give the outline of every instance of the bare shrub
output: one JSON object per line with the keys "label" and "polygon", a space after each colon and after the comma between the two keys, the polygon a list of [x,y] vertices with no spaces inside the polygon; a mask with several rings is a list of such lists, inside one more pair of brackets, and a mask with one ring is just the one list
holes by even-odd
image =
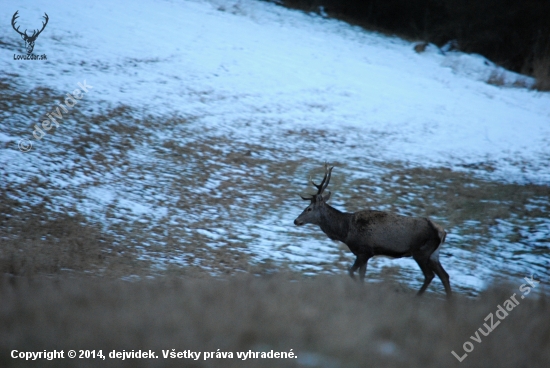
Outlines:
{"label": "bare shrub", "polygon": [[497,86],[501,86],[505,85],[505,77],[503,73],[498,71],[492,71],[486,83]]}
{"label": "bare shrub", "polygon": [[424,42],[419,42],[414,45],[414,51],[418,53],[420,53],[424,52],[429,44],[430,43]]}
{"label": "bare shrub", "polygon": [[512,87],[519,88],[529,88],[530,86],[526,79],[524,78],[518,78],[513,82]]}

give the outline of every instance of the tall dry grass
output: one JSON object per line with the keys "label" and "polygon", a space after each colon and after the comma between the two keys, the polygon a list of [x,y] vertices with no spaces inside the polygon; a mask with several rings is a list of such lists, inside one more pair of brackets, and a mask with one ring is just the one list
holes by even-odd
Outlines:
{"label": "tall dry grass", "polygon": [[[474,300],[457,295],[450,303],[430,295],[419,298],[412,292],[396,292],[390,284],[357,284],[345,277],[322,277],[292,280],[285,274],[271,277],[232,277],[224,279],[161,279],[132,282],[74,278],[3,278],[0,283],[0,367],[89,367],[295,367],[547,367],[550,362],[549,296],[531,294],[520,300],[518,287],[525,282],[493,288]],[[105,360],[81,359],[42,360],[32,363],[10,357],[12,349],[20,351],[69,350],[101,350],[105,356],[112,351],[151,350],[157,353],[158,359]],[[187,359],[163,359],[161,350],[201,352],[274,351],[294,352],[298,359],[212,359],[195,361]],[[478,333],[483,341],[476,343],[470,338],[485,323],[484,318],[498,309],[515,292],[520,302],[498,326],[486,337]],[[475,349],[460,364],[451,352],[464,355],[463,343],[471,341]]]}

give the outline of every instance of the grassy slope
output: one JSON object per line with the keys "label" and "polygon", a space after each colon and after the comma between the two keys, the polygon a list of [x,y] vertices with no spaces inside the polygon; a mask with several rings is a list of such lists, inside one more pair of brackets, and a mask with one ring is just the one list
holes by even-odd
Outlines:
{"label": "grassy slope", "polygon": [[[11,348],[26,351],[84,349],[102,349],[104,354],[113,350],[154,350],[160,358],[148,360],[106,360],[100,364],[93,360],[70,360],[42,361],[32,366],[122,366],[126,367],[165,366],[255,366],[259,367],[280,366],[355,367],[364,366],[451,367],[456,366],[479,367],[545,367],[550,363],[550,328],[547,315],[550,299],[531,294],[520,300],[519,285],[509,285],[487,291],[477,301],[458,296],[450,303],[428,296],[416,298],[412,292],[395,292],[389,284],[359,285],[344,277],[321,277],[293,282],[285,274],[274,277],[231,277],[227,279],[167,279],[151,281],[130,282],[80,278],[36,279],[4,278],[0,284],[0,364],[5,367],[28,366],[32,364],[9,358]],[[291,349],[299,356],[296,360],[264,360],[214,359],[197,361],[162,358],[162,349],[205,351],[287,351]],[[496,311],[514,292],[520,302],[490,335],[483,337],[480,344],[470,340],[487,315]],[[462,344],[468,340],[474,344],[474,351],[460,364],[451,353],[451,349],[463,356]]]}
{"label": "grassy slope", "polygon": [[[296,194],[306,192],[307,176],[296,169],[313,160],[305,156],[317,146],[333,146],[334,133],[321,130],[287,132],[263,145],[236,141],[189,128],[185,119],[161,116],[136,119],[137,112],[126,106],[119,106],[89,117],[75,110],[57,130],[53,130],[28,153],[29,167],[21,170],[17,183],[11,181],[0,194],[0,272],[19,276],[36,274],[85,273],[107,276],[177,274],[196,277],[212,272],[219,275],[247,272],[257,273],[285,266],[259,263],[251,259],[249,245],[263,233],[254,233],[242,223],[251,223],[274,210],[290,214],[281,237],[285,244],[269,246],[277,251],[290,252],[288,245],[303,247],[312,237],[325,240],[326,236],[312,227],[296,229],[290,221],[304,208]],[[337,167],[331,183],[334,207],[349,211],[370,208],[392,211],[407,215],[430,216],[443,225],[449,233],[441,261],[450,271],[457,267],[449,264],[449,249],[458,248],[470,251],[459,261],[485,268],[484,262],[511,251],[541,255],[547,250],[544,238],[536,242],[527,236],[544,230],[550,186],[509,184],[485,180],[476,175],[492,171],[491,161],[458,172],[442,168],[408,168],[401,162],[374,162],[368,157],[358,157],[355,162],[331,162]],[[96,217],[79,212],[78,203],[86,200],[87,190],[107,186],[149,195],[146,203],[169,209],[165,220],[158,221],[148,212],[138,219],[117,203],[91,210]],[[24,106],[29,119],[40,116],[38,106],[60,99],[54,91],[38,88],[13,92],[17,87],[5,79],[0,85],[0,108],[8,118],[15,119]],[[318,265],[323,271],[341,273],[353,257],[344,245],[330,244],[339,252],[332,259],[319,252],[324,261]],[[184,259],[187,266],[169,265],[167,272],[152,268],[145,254],[173,259]],[[15,122],[6,126],[11,136],[24,136],[32,133],[32,125]],[[214,241],[198,230],[204,229],[227,229],[215,247],[207,246]],[[421,279],[421,272],[414,266],[414,275],[405,275],[397,265],[393,270],[395,279]],[[539,264],[516,264],[514,271],[537,267],[534,271],[543,273],[544,262],[541,256]],[[280,149],[276,143],[278,139],[300,143],[294,151]],[[151,163],[132,155],[136,147],[147,148]],[[174,138],[159,142],[153,138],[153,132],[173,132]],[[487,244],[495,238],[494,226],[504,221],[507,226],[494,244]],[[204,192],[211,180],[220,181],[219,189]],[[375,174],[362,178],[353,178],[348,174],[357,171]],[[59,187],[59,180],[66,182],[81,181],[82,176],[87,180],[78,184]],[[369,277],[378,276],[374,260]],[[320,165],[308,174],[315,178]],[[293,264],[303,266],[308,262],[299,260]],[[14,148],[14,142],[6,142],[4,146]],[[154,181],[144,181],[142,177],[155,177]],[[159,201],[152,195],[164,194]],[[119,174],[109,177],[104,174],[112,172]],[[143,252],[142,244],[150,244]],[[173,175],[163,179],[165,173]]]}
{"label": "grassy slope", "polygon": [[[0,193],[0,273],[12,275],[0,280],[0,366],[26,366],[31,364],[9,358],[11,348],[25,351],[51,349],[102,349],[105,354],[111,350],[153,349],[160,355],[162,349],[205,351],[294,350],[300,358],[295,361],[246,361],[250,366],[286,366],[293,365],[330,367],[343,366],[458,366],[541,367],[549,365],[550,328],[547,321],[548,297],[528,296],[480,345],[460,364],[450,353],[452,349],[462,355],[462,345],[483,323],[486,316],[518,289],[519,284],[492,288],[475,301],[459,296],[450,304],[429,295],[415,299],[414,291],[392,284],[358,286],[343,276],[302,279],[291,273],[276,277],[231,277],[223,280],[208,278],[209,270],[232,274],[244,271],[251,274],[269,273],[282,265],[251,266],[247,253],[221,247],[213,250],[204,246],[206,239],[177,232],[195,223],[165,224],[170,238],[160,253],[179,256],[180,239],[189,239],[188,250],[203,263],[165,270],[165,274],[178,273],[186,278],[133,282],[112,281],[127,275],[149,276],[161,274],[140,258],[135,246],[151,239],[152,230],[122,218],[119,225],[112,225],[110,234],[71,207],[71,213],[51,210],[55,198],[41,195],[41,188],[55,186],[46,175],[23,174],[21,185],[12,185]],[[220,167],[267,165],[272,177],[230,177],[223,186],[226,199],[187,193],[177,205],[190,211],[214,208],[222,199],[227,207],[260,184],[267,194],[265,208],[279,205],[297,192],[296,182],[273,180],[285,174],[294,179],[296,166],[307,159],[303,157],[281,160],[276,146],[256,147],[190,135],[191,144],[184,145],[173,139],[157,147],[146,133],[163,125],[167,130],[185,125],[183,121],[163,118],[138,120],[130,110],[120,107],[90,118],[74,112],[56,135],[53,131],[41,143],[42,150],[33,151],[38,160],[46,148],[57,147],[42,162],[73,162],[76,169],[100,180],[104,172],[123,164],[134,170],[127,152],[148,142],[160,158],[180,168],[193,161],[200,164],[193,177],[179,176],[176,184],[185,188],[193,180],[204,186],[213,167],[204,161],[201,152],[213,157],[222,156]],[[529,227],[547,213],[547,203],[535,208],[528,201],[548,197],[548,186],[491,183],[466,173],[437,169],[408,169],[397,163],[380,179],[333,180],[350,211],[368,206],[443,218],[447,227],[464,236],[474,234],[462,246],[484,247],[491,225],[502,218],[519,227]],[[40,88],[22,93],[12,93],[17,88],[2,80],[0,110],[15,117],[19,107],[29,106],[29,119],[40,116],[39,106],[47,106],[60,97],[57,92]],[[102,362],[112,366],[191,366],[190,361],[156,359]],[[285,139],[295,139],[316,145],[328,141],[320,132],[289,132]],[[39,362],[33,366],[97,366],[97,361],[67,360]],[[242,366],[242,361],[201,360],[203,366]],[[31,135],[32,126],[21,122],[15,136]],[[75,193],[64,189],[53,193],[62,198],[76,198]],[[121,153],[105,157],[101,152],[114,147]],[[106,218],[121,216],[117,208],[107,210]],[[88,119],[105,131],[91,131]],[[270,153],[276,160],[265,159],[255,153]],[[384,193],[373,193],[372,187],[384,187]],[[473,228],[463,225],[468,221],[479,221]],[[511,242],[521,242],[521,233],[513,233],[519,239],[507,239]],[[229,153],[221,156],[219,146]],[[328,271],[338,267],[327,263]],[[412,200],[407,193],[418,193]],[[344,169],[347,163],[337,163]]]}

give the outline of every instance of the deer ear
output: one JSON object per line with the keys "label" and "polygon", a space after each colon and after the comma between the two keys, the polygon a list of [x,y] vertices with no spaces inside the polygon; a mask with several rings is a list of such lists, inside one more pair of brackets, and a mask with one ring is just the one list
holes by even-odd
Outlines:
{"label": "deer ear", "polygon": [[330,198],[331,194],[330,190],[328,193],[323,196],[324,203],[325,202],[327,202]]}

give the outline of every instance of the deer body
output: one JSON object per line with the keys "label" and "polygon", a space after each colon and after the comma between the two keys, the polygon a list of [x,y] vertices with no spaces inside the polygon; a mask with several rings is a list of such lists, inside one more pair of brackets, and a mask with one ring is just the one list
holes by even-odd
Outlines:
{"label": "deer body", "polygon": [[439,248],[444,241],[446,233],[442,227],[427,218],[402,216],[383,211],[365,210],[352,213],[344,213],[330,206],[326,202],[330,197],[330,192],[323,196],[324,191],[328,185],[332,169],[327,167],[324,179],[321,185],[314,184],[318,189],[318,193],[309,198],[301,197],[306,200],[311,200],[311,203],[294,222],[298,227],[307,223],[318,225],[325,234],[331,239],[345,243],[357,258],[349,270],[350,277],[355,278],[354,273],[358,268],[360,279],[364,280],[368,260],[374,256],[381,255],[397,258],[411,256],[416,260],[425,277],[425,281],[418,293],[422,294],[428,286],[436,274],[442,280],[447,296],[451,295],[449,277],[439,262]]}

